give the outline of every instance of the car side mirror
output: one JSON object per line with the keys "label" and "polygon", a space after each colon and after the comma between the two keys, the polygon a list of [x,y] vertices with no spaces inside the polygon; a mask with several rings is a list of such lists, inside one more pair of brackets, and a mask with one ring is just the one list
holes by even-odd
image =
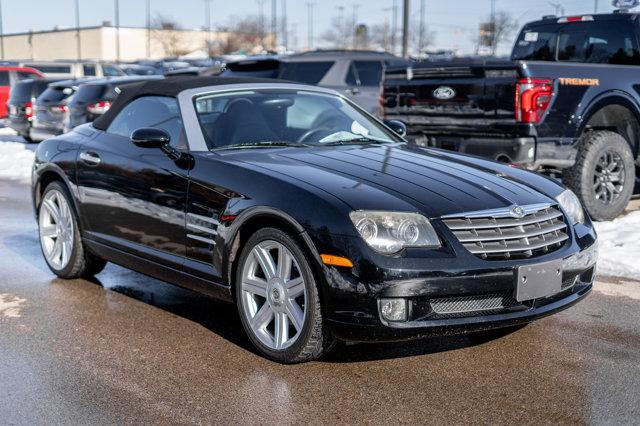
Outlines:
{"label": "car side mirror", "polygon": [[407,128],[405,124],[401,121],[397,120],[388,120],[383,123],[398,135],[402,137],[406,136],[407,132]]}
{"label": "car side mirror", "polygon": [[143,148],[161,148],[169,144],[171,139],[170,135],[165,130],[154,128],[141,128],[134,131],[131,135],[131,141],[137,146]]}

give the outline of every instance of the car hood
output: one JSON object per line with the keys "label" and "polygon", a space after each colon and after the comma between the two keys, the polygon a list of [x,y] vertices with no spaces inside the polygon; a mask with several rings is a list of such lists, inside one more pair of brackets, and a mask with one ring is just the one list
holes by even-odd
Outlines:
{"label": "car hood", "polygon": [[418,210],[432,218],[466,212],[521,205],[555,202],[545,192],[559,193],[561,189],[558,185],[539,175],[477,158],[443,151],[411,147],[403,144],[390,145],[295,148],[271,150],[256,149],[237,151],[226,159],[240,162],[245,166],[295,183],[303,182],[335,196],[355,210],[364,209],[391,210]]}

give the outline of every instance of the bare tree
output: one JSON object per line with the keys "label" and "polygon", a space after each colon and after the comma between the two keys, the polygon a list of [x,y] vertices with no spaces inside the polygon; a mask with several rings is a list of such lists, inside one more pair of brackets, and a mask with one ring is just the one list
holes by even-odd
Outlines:
{"label": "bare tree", "polygon": [[[419,21],[412,22],[411,29],[409,36],[410,48],[414,53],[414,54],[419,55],[423,53],[423,51],[433,44],[435,40],[435,32],[430,30],[426,25],[421,27]],[[422,34],[419,32],[422,31]]]}
{"label": "bare tree", "polygon": [[179,56],[188,53],[188,49],[186,45],[185,41],[181,32],[181,28],[177,22],[171,18],[161,15],[157,15],[153,23],[153,28],[151,36],[155,41],[161,45],[166,56]]}
{"label": "bare tree", "polygon": [[519,27],[518,22],[514,19],[512,15],[504,11],[499,11],[494,16],[493,23],[491,16],[486,20],[486,24],[481,25],[483,28],[473,39],[476,46],[476,52],[478,52],[481,46],[488,48],[492,55],[495,55],[500,45],[507,40],[509,40],[512,35]]}
{"label": "bare tree", "polygon": [[232,24],[219,29],[228,33],[227,37],[223,41],[220,46],[220,53],[230,53],[240,51],[244,51],[250,53],[259,53],[267,49],[262,43],[263,39],[262,26],[259,17],[253,16],[249,16],[242,19],[238,19],[232,16],[231,20]]}
{"label": "bare tree", "polygon": [[330,28],[324,32],[321,38],[324,42],[328,44],[330,48],[342,49],[346,48],[349,41],[352,37],[352,31],[356,31],[352,27],[350,19],[345,20],[338,16],[332,17]]}

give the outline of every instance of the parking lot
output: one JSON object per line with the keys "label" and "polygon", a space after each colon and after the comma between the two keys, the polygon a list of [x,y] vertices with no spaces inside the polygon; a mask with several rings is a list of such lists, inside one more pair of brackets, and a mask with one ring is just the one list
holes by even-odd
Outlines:
{"label": "parking lot", "polygon": [[625,279],[600,277],[590,297],[573,308],[509,334],[498,333],[448,337],[401,344],[353,345],[341,349],[329,359],[300,365],[286,366],[273,363],[254,353],[242,332],[235,308],[110,264],[94,281],[54,279],[41,257],[27,184],[0,179],[0,384],[0,411],[6,424],[110,423],[211,423],[222,420],[235,423],[384,423],[459,422],[466,421],[500,423],[635,423],[640,413],[640,321],[640,283]]}

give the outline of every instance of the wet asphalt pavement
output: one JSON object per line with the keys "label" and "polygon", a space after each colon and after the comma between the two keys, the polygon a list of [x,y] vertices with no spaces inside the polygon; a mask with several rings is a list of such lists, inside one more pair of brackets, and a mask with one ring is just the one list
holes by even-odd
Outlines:
{"label": "wet asphalt pavement", "polygon": [[[234,307],[111,265],[93,281],[55,279],[41,257],[27,186],[0,180],[0,424],[223,423],[431,423],[454,422],[509,423],[640,423],[640,297],[635,293],[618,296],[607,295],[639,284],[607,279],[583,302],[568,310],[514,332],[460,336],[398,344],[346,346],[328,360],[284,367],[255,355],[243,333]],[[606,294],[598,289],[602,285],[608,289]]]}

